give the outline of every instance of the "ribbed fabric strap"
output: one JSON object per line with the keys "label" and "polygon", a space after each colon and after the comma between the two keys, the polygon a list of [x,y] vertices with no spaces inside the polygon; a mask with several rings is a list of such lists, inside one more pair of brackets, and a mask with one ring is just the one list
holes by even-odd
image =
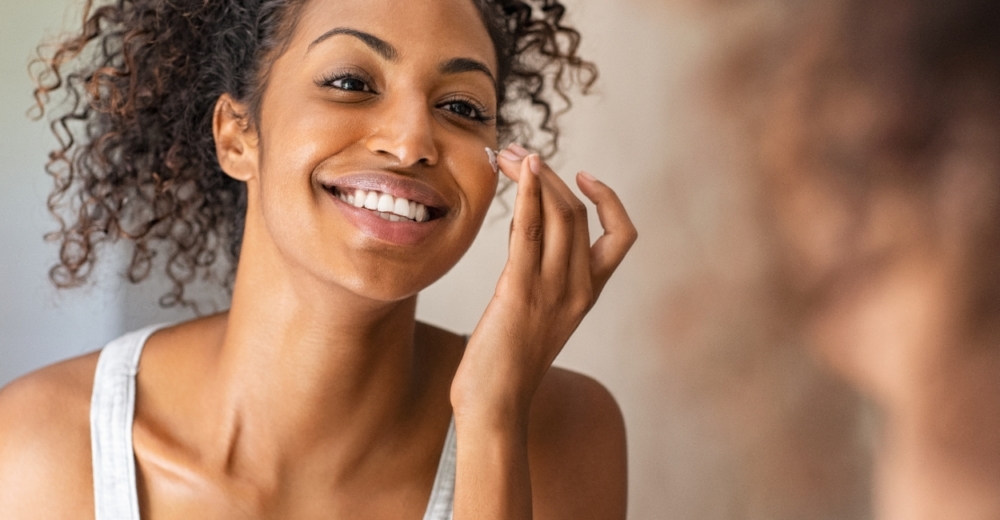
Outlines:
{"label": "ribbed fabric strap", "polygon": [[135,378],[142,349],[149,336],[164,325],[156,325],[126,335],[109,343],[100,354],[94,381],[90,413],[93,471],[96,513],[96,520],[140,520],[136,482],[136,472],[132,439],[132,429],[136,389]]}
{"label": "ribbed fabric strap", "polygon": [[424,516],[424,520],[451,520],[453,515],[454,494],[456,471],[456,440],[454,418],[452,418],[445,442],[427,509]]}

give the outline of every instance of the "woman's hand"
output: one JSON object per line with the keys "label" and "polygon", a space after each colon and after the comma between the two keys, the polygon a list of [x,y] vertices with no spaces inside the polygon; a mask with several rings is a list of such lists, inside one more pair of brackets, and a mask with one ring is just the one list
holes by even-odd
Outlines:
{"label": "woman's hand", "polygon": [[470,338],[450,389],[457,436],[457,463],[454,506],[454,520],[526,520],[534,518],[531,481],[528,465],[528,419],[533,397],[549,367],[590,308],[636,238],[636,231],[614,191],[583,172],[576,178],[581,191],[595,204],[605,234],[591,246],[585,206],[539,157],[513,145],[499,155],[499,168],[518,185],[510,236],[509,257],[489,306]]}
{"label": "woman's hand", "polygon": [[638,236],[620,200],[612,190],[586,173],[577,175],[577,183],[584,195],[596,204],[604,234],[591,246],[586,207],[570,189],[539,157],[516,145],[500,153],[498,163],[503,174],[518,184],[510,235],[509,258],[499,281],[493,298],[469,340],[466,351],[452,384],[451,398],[457,422],[471,422],[490,427],[524,427],[534,393],[551,364],[594,303],[606,283]]}

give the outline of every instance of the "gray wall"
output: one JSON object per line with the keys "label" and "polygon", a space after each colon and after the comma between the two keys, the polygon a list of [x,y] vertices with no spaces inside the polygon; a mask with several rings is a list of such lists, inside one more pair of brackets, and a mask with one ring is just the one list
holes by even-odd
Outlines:
{"label": "gray wall", "polygon": [[54,35],[66,20],[68,3],[63,0],[32,1],[0,0],[0,385],[25,372],[60,359],[96,349],[120,332],[120,287],[105,274],[113,271],[116,260],[112,255],[100,276],[101,285],[58,294],[47,280],[47,273],[55,258],[56,249],[41,238],[56,225],[45,210],[45,200],[52,182],[43,169],[47,154],[54,142],[45,124],[30,122],[26,114],[32,103],[32,87],[26,71],[31,55],[44,35]]}

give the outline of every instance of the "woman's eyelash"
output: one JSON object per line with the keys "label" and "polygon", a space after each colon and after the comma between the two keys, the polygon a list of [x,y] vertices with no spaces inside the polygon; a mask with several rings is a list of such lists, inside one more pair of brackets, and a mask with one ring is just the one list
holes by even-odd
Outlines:
{"label": "woman's eyelash", "polygon": [[[321,87],[349,92],[378,93],[370,86],[373,82],[357,71],[340,71],[320,78],[316,80],[317,85]],[[487,124],[495,120],[494,116],[488,114],[487,108],[472,98],[459,96],[449,98],[436,105],[460,117],[483,124]]]}
{"label": "woman's eyelash", "polygon": [[471,113],[462,113],[457,110],[448,110],[460,117],[485,124],[494,121],[495,117],[488,115],[486,108],[476,101],[472,99],[464,97],[454,97],[441,102],[438,106],[442,108],[451,107],[463,107],[471,110]]}
{"label": "woman's eyelash", "polygon": [[323,77],[317,81],[317,84],[322,87],[335,89],[352,92],[365,92],[374,93],[369,80],[362,75],[355,72],[338,72]]}

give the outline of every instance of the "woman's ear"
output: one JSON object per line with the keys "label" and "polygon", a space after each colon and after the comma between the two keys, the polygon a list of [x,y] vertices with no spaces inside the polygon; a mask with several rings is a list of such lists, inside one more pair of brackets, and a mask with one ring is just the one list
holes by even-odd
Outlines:
{"label": "woman's ear", "polygon": [[247,106],[236,101],[228,94],[223,94],[216,102],[213,117],[213,131],[218,161],[223,171],[232,178],[245,182],[255,177],[258,172],[258,139],[257,132],[250,126]]}

